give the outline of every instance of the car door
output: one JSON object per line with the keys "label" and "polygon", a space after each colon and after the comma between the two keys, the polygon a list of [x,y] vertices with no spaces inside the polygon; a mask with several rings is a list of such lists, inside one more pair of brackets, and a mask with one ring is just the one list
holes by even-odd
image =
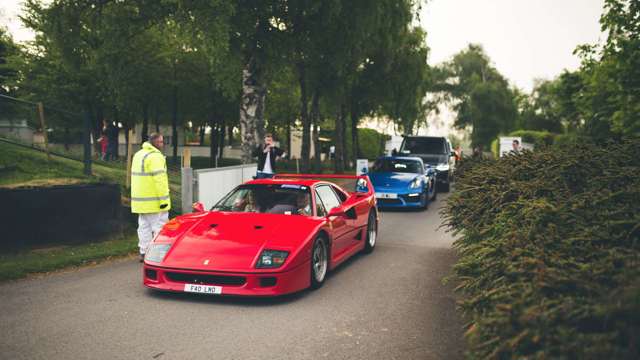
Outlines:
{"label": "car door", "polygon": [[[348,249],[350,242],[348,235],[349,227],[344,216],[329,216],[328,219],[330,228],[332,232],[332,258],[339,256],[343,252]],[[327,214],[334,208],[342,206],[339,198],[329,185],[320,185],[315,188],[316,196],[316,200],[320,200]]]}

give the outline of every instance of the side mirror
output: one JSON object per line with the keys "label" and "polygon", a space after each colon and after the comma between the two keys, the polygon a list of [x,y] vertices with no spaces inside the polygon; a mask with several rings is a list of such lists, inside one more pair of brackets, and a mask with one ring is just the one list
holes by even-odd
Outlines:
{"label": "side mirror", "polygon": [[192,209],[194,213],[198,213],[206,211],[204,209],[204,205],[200,202],[196,202],[192,205]]}
{"label": "side mirror", "polygon": [[327,216],[329,217],[336,216],[345,216],[345,214],[344,210],[340,207],[338,206],[339,207],[335,207],[330,210]]}

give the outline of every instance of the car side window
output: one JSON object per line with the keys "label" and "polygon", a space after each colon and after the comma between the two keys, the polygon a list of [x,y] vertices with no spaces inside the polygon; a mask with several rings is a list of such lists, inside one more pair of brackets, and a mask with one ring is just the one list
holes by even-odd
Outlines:
{"label": "car side window", "polygon": [[319,186],[316,190],[321,200],[324,205],[327,212],[336,207],[340,206],[340,202],[338,198],[329,185],[325,185],[323,186]]}
{"label": "car side window", "polygon": [[337,196],[338,196],[340,203],[346,201],[347,197],[343,192],[336,189],[332,186],[332,189]]}
{"label": "car side window", "polygon": [[316,216],[321,217],[327,216],[326,215],[327,213],[318,193],[316,189],[315,195],[316,193]]}

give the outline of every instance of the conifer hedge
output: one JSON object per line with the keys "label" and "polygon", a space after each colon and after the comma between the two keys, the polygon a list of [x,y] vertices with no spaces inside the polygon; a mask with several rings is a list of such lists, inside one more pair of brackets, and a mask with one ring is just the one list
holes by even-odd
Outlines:
{"label": "conifer hedge", "polygon": [[640,140],[630,140],[601,146],[586,144],[550,147],[510,155],[496,160],[482,159],[467,159],[458,170],[456,187],[443,210],[447,225],[459,238],[454,244],[460,255],[452,277],[462,295],[460,306],[470,321],[466,334],[472,358],[494,358],[639,359],[640,352]]}

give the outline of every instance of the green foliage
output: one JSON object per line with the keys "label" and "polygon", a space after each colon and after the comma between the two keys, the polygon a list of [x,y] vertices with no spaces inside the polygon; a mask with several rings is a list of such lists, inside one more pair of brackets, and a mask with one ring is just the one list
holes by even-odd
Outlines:
{"label": "green foliage", "polygon": [[361,157],[372,160],[384,154],[386,140],[387,141],[390,137],[387,135],[382,134],[372,129],[362,129],[358,129],[359,143],[359,148]]}
{"label": "green foliage", "polygon": [[55,248],[34,250],[15,254],[6,254],[0,255],[0,281],[4,281],[21,278],[34,273],[41,273],[53,271],[69,267],[86,265],[110,258],[128,255],[136,252],[137,248],[137,241],[135,233],[132,231],[125,235],[117,236],[103,241],[80,245],[56,247]]}
{"label": "green foliage", "polygon": [[640,136],[640,66],[640,3],[636,0],[606,0],[604,13],[600,21],[602,29],[608,36],[604,46],[584,45],[577,49],[582,58],[582,65],[578,74],[582,84],[577,97],[578,110],[583,121],[579,126],[579,130],[596,139],[626,136]]}
{"label": "green foliage", "polygon": [[448,77],[442,86],[442,90],[448,93],[451,98],[457,100],[453,108],[458,113],[454,124],[459,129],[471,128],[471,141],[473,146],[489,146],[490,142],[501,132],[507,132],[515,128],[517,117],[516,98],[506,79],[491,65],[488,57],[481,46],[472,44],[466,49],[455,55],[452,61],[445,64],[443,69]]}
{"label": "green foliage", "polygon": [[72,179],[77,181],[90,183],[97,182],[119,183],[124,184],[126,171],[123,169],[116,169],[100,166],[95,166],[95,177],[88,177],[83,174],[83,162],[53,156],[50,161],[44,152],[34,150],[0,142],[0,166],[7,168],[0,173],[0,186],[16,186],[22,184],[30,184],[36,182],[41,182],[41,184],[54,183],[58,181]]}
{"label": "green foliage", "polygon": [[457,169],[456,190],[448,200],[444,211],[447,226],[461,237],[454,244],[460,255],[453,278],[464,298],[459,304],[471,321],[466,333],[472,358],[507,358],[530,359],[555,358],[619,359],[640,357],[640,297],[640,179],[637,175],[640,164],[640,140],[636,139],[599,147],[591,144],[573,144],[511,154],[498,160],[466,159]]}
{"label": "green foliage", "polygon": [[5,95],[9,94],[15,85],[15,80],[18,74],[15,65],[11,63],[11,58],[17,55],[19,50],[8,33],[0,26],[0,94]]}
{"label": "green foliage", "polygon": [[523,129],[541,131],[547,131],[555,133],[562,133],[564,129],[561,105],[558,100],[558,96],[560,79],[553,81],[542,81],[537,83],[530,96],[521,96],[519,99],[519,126]]}

